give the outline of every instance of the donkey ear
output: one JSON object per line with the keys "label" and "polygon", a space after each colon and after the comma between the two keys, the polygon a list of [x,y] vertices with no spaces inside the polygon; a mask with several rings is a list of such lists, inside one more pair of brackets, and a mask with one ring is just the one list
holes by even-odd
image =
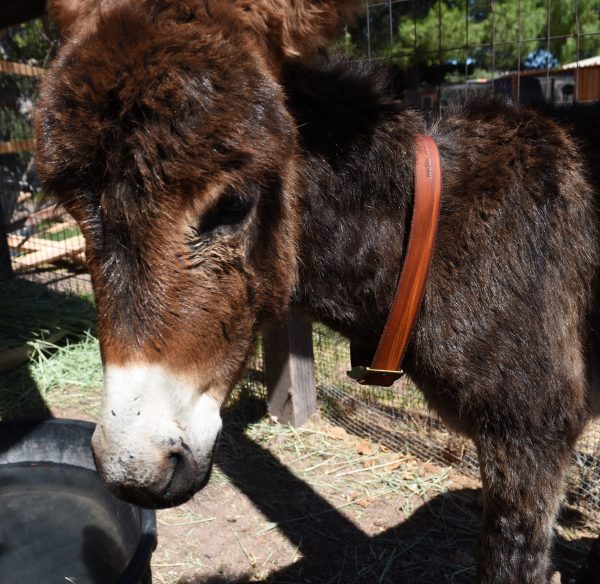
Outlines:
{"label": "donkey ear", "polygon": [[90,16],[100,2],[100,0],[48,0],[48,12],[51,18],[57,25],[60,31],[63,36],[69,36],[76,30],[86,22],[90,20]]}
{"label": "donkey ear", "polygon": [[350,22],[358,9],[359,0],[232,0],[235,10],[245,29],[250,31],[259,43],[265,45],[272,58],[277,64],[287,58],[308,54],[326,45],[328,41],[338,35],[344,22]]}

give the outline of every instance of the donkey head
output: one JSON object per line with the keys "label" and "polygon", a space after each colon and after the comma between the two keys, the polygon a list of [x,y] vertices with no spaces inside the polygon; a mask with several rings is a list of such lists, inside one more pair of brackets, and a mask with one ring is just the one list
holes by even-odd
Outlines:
{"label": "donkey head", "polygon": [[284,59],[316,49],[336,32],[338,21],[351,2],[284,0],[50,0],[49,8],[65,39],[42,87],[37,118],[38,171],[47,191],[57,196],[77,220],[82,230],[97,304],[99,332],[105,375],[102,417],[93,438],[93,449],[100,475],[118,495],[148,506],[176,505],[192,496],[208,480],[215,443],[221,427],[220,406],[242,371],[263,318],[284,311],[294,286],[299,216],[295,203],[296,175],[296,132],[277,78]]}

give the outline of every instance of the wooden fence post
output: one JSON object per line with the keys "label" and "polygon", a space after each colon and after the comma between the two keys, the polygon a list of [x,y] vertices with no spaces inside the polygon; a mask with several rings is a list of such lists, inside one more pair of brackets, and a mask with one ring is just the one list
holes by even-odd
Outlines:
{"label": "wooden fence post", "polygon": [[312,324],[309,317],[291,308],[285,320],[272,326],[264,334],[264,345],[265,375],[268,393],[268,407],[270,415],[281,423],[288,423],[297,427],[305,423],[316,410],[316,389],[312,340]]}

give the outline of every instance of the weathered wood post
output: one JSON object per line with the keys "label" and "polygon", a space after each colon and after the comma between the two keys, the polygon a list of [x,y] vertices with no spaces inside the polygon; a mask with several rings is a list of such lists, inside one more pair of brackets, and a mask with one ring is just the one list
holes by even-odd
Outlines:
{"label": "weathered wood post", "polygon": [[270,327],[264,334],[264,346],[265,374],[268,393],[268,407],[270,415],[281,423],[289,423],[294,426],[302,426],[316,410],[316,390],[312,333],[312,324],[309,317],[291,308],[285,320]]}

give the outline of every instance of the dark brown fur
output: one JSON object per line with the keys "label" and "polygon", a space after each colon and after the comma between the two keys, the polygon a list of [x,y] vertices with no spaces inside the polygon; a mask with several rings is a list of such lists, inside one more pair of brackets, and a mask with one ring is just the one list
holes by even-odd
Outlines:
{"label": "dark brown fur", "polygon": [[[142,358],[162,362],[201,378],[224,378],[233,385],[264,318],[283,312],[291,300],[351,339],[365,358],[373,351],[387,315],[402,260],[413,190],[414,136],[429,131],[440,145],[444,176],[443,204],[436,247],[424,301],[404,366],[448,424],[473,439],[479,451],[485,495],[485,512],[478,580],[483,583],[547,583],[553,523],[562,492],[563,476],[574,442],[588,419],[598,413],[597,350],[598,200],[600,180],[600,109],[553,112],[522,108],[491,98],[455,106],[429,127],[418,112],[398,106],[387,97],[384,77],[370,67],[323,55],[308,56],[335,28],[338,14],[333,2],[162,1],[131,2],[115,0],[67,24],[73,40],[65,44],[42,91],[38,121],[38,169],[48,189],[61,197],[83,227],[98,306],[103,358],[112,363]],[[240,194],[249,208],[223,213],[223,200]],[[307,56],[295,61],[285,59],[298,52]]]}

